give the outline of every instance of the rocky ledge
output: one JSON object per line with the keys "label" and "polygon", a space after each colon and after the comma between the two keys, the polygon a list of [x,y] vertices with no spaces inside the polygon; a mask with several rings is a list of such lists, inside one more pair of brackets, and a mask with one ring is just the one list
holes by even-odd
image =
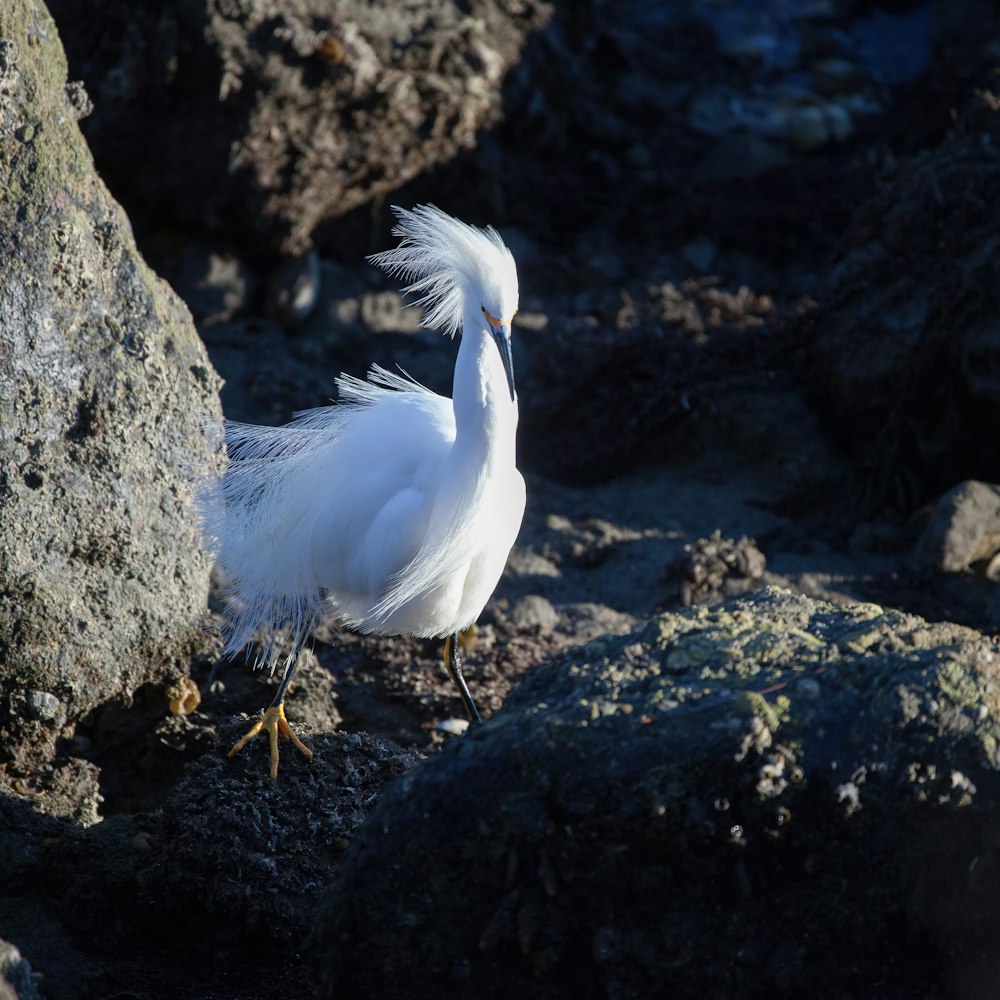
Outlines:
{"label": "rocky ledge", "polygon": [[976,632],[865,604],[839,607],[770,587],[744,599],[659,616],[631,636],[600,638],[555,658],[513,691],[493,721],[392,782],[347,853],[315,934],[322,996],[469,997],[650,997],[670,984],[672,996],[855,996],[860,975],[880,968],[882,980],[871,995],[883,997],[979,996],[1000,956],[1000,855],[995,818],[1000,760],[1000,646]]}

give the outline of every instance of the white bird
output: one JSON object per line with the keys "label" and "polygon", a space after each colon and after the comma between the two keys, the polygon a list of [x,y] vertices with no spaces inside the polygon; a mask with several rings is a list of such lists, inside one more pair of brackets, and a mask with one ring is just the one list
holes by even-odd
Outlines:
{"label": "white bird", "polygon": [[310,758],[312,754],[288,727],[283,702],[299,653],[311,627],[327,614],[363,633],[445,638],[444,660],[473,722],[481,721],[461,671],[457,634],[475,622],[496,586],[521,524],[525,503],[525,483],[514,462],[518,417],[509,328],[519,305],[515,259],[492,226],[480,231],[430,205],[409,210],[394,208],[400,245],[368,259],[408,283],[404,289],[424,310],[423,325],[462,335],[454,372],[452,400],[376,365],[366,381],[340,375],[338,404],[297,413],[292,423],[276,428],[226,422],[225,433],[229,464],[204,484],[198,502],[206,534],[228,580],[226,656],[236,654],[261,629],[266,637],[260,661],[276,666],[283,631],[288,628],[291,647],[275,699],[262,718],[229,752],[231,757],[262,729],[270,735],[271,777],[277,777],[279,732]]}

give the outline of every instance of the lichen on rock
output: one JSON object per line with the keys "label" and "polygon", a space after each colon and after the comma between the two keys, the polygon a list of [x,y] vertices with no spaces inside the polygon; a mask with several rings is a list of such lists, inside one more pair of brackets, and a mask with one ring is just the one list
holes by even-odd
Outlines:
{"label": "lichen on rock", "polygon": [[[998,643],[970,630],[864,604],[838,607],[771,587],[750,597],[659,616],[637,633],[566,650],[512,691],[498,717],[392,784],[345,857],[315,937],[321,995],[380,995],[392,985],[396,996],[508,996],[523,990],[542,998],[652,996],[668,976],[677,995],[757,996],[764,985],[806,992],[817,979],[829,984],[825,996],[850,995],[852,967],[879,958],[904,989],[920,986],[928,967],[902,961],[907,933],[933,933],[927,962],[961,961],[967,950],[987,948],[1000,906],[958,872],[978,858],[991,893],[1000,888],[1000,866],[989,834],[992,808],[976,789],[997,779]],[[947,871],[954,919],[943,919],[927,906]]]}

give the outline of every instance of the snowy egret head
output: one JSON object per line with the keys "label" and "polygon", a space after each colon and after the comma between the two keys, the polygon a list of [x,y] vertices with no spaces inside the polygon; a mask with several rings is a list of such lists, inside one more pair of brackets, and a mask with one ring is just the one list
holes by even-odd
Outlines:
{"label": "snowy egret head", "polygon": [[451,217],[432,204],[408,210],[393,206],[399,222],[392,232],[402,240],[396,248],[370,256],[369,260],[405,282],[404,293],[415,297],[414,304],[425,309],[421,325],[442,330],[453,337],[461,326],[466,330],[474,323],[483,324],[496,343],[503,363],[512,401],[515,397],[509,326],[518,308],[519,293],[517,273],[513,256],[493,227],[479,229]]}

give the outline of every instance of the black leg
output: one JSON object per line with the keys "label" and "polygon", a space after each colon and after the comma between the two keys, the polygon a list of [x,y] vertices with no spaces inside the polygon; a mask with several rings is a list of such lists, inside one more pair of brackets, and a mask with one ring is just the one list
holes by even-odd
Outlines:
{"label": "black leg", "polygon": [[293,655],[289,656],[285,666],[283,676],[276,695],[271,705],[272,708],[277,708],[283,703],[287,689],[290,683],[298,661],[298,650],[296,650]]}
{"label": "black leg", "polygon": [[458,688],[467,712],[472,723],[481,724],[482,720],[467,686],[461,667],[461,659],[458,632],[446,637],[444,649],[444,658],[447,671]]}

